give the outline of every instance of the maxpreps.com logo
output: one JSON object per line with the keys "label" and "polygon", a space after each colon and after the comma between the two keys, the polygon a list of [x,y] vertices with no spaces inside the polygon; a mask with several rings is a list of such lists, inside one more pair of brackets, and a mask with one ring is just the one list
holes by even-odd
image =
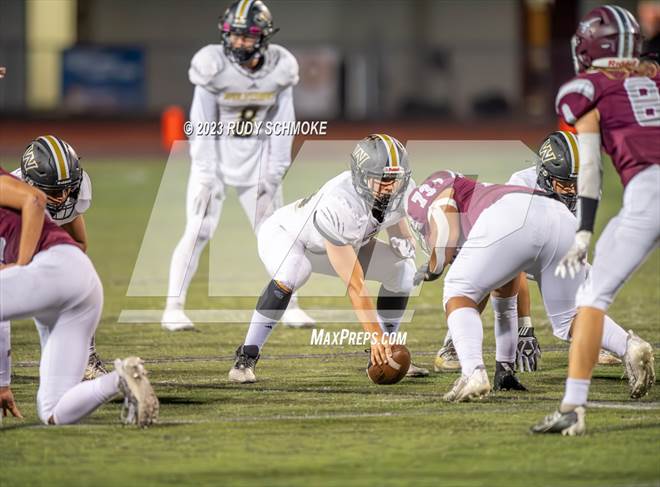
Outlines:
{"label": "maxpreps.com logo", "polygon": [[332,346],[355,345],[363,346],[368,344],[373,345],[379,342],[386,344],[393,345],[397,344],[401,345],[405,345],[407,338],[407,332],[391,332],[375,333],[363,331],[355,331],[345,328],[338,331],[328,331],[322,328],[312,330],[310,338],[310,345],[317,346]]}

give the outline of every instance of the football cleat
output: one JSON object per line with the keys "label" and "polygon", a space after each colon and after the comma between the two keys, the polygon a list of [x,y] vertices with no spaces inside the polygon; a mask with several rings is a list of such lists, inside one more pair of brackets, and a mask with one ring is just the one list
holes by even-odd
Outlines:
{"label": "football cleat", "polygon": [[519,382],[519,380],[515,374],[514,363],[502,362],[496,361],[496,366],[493,389],[496,391],[503,390],[508,390],[527,391],[527,388]]}
{"label": "football cleat", "polygon": [[622,364],[622,360],[613,353],[603,349],[601,349],[599,353],[597,365],[604,365],[609,366]]}
{"label": "football cleat", "polygon": [[179,309],[166,309],[164,310],[161,322],[161,326],[164,330],[171,331],[179,331],[194,330],[194,323],[187,317],[183,310]]}
{"label": "football cleat", "polygon": [[534,434],[541,434],[548,433],[561,434],[565,436],[577,436],[585,434],[586,430],[585,415],[585,407],[579,406],[572,411],[563,413],[558,410],[552,414],[547,416],[539,423],[531,427],[530,432]]}
{"label": "football cleat", "polygon": [[291,302],[281,317],[281,321],[286,327],[297,328],[311,328],[315,326],[316,320],[311,317],[302,309],[301,309],[297,303]]}
{"label": "football cleat", "polygon": [[233,366],[228,373],[228,377],[230,381],[240,383],[253,383],[257,381],[255,373],[255,367],[260,357],[258,345],[240,345],[236,351],[235,356],[235,361]]}
{"label": "football cleat", "polygon": [[626,351],[624,355],[624,363],[630,387],[630,397],[636,399],[645,396],[649,391],[653,385],[655,380],[654,359],[653,350],[650,344],[640,338],[631,330],[629,330]]}
{"label": "football cleat", "polygon": [[429,370],[425,368],[419,367],[415,365],[411,362],[408,370],[406,374],[406,377],[410,377],[414,378],[425,377],[429,376],[430,374]]}
{"label": "football cleat", "polygon": [[87,365],[86,366],[83,379],[85,381],[92,380],[107,374],[108,372],[98,354],[95,350],[90,353]]}
{"label": "football cleat", "polygon": [[460,371],[461,368],[459,360],[452,340],[448,340],[438,351],[434,361],[434,372],[455,372]]}
{"label": "football cleat", "polygon": [[461,375],[455,382],[451,390],[443,396],[443,400],[449,402],[464,402],[484,398],[491,390],[491,388],[486,371],[484,366],[479,366],[474,370],[470,376]]}
{"label": "football cleat", "polygon": [[115,369],[119,376],[119,388],[124,396],[124,401],[122,409],[121,418],[124,424],[132,424],[144,428],[156,422],[158,418],[159,408],[159,402],[147,377],[147,372],[144,366],[144,362],[138,357],[129,357],[123,360],[117,358],[114,363]]}

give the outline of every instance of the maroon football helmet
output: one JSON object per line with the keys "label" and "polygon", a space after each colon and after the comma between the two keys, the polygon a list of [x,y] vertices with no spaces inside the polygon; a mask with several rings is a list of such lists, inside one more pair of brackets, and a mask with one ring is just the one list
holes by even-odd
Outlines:
{"label": "maroon football helmet", "polygon": [[576,73],[583,72],[592,67],[617,68],[636,65],[641,52],[642,42],[639,24],[631,13],[627,10],[618,6],[606,5],[591,10],[581,21],[575,34],[572,39],[572,55]]}

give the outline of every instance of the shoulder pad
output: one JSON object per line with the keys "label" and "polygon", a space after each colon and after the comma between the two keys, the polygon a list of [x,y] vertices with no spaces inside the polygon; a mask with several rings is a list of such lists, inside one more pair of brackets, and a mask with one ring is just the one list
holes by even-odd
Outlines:
{"label": "shoulder pad", "polygon": [[190,67],[188,72],[191,83],[202,87],[216,94],[218,90],[216,87],[215,79],[223,69],[225,64],[223,52],[223,47],[220,45],[207,45],[198,51],[192,58]]}
{"label": "shoulder pad", "polygon": [[276,70],[279,72],[278,82],[282,87],[295,86],[299,80],[299,66],[297,61],[293,54],[285,48],[279,45],[271,44],[269,47],[269,52],[278,57]]}
{"label": "shoulder pad", "polygon": [[557,114],[564,119],[565,122],[572,125],[581,117],[593,108],[596,104],[598,93],[598,86],[595,81],[599,73],[589,73],[578,76],[561,86],[557,94],[555,102],[555,109]]}

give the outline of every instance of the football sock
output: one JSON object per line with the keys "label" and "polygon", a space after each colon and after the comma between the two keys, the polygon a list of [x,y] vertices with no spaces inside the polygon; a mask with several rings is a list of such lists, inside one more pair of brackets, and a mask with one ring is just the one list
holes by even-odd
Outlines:
{"label": "football sock", "polygon": [[52,414],[56,424],[72,424],[76,423],[119,393],[119,376],[115,370],[108,374],[93,380],[79,383],[64,394],[53,409]]}
{"label": "football sock", "polygon": [[93,335],[90,341],[89,350],[90,355],[96,351],[95,340],[95,335]]}
{"label": "football sock", "polygon": [[166,305],[168,309],[183,309],[185,302],[188,289],[198,267],[199,261],[207,242],[206,240],[198,239],[196,235],[192,236],[186,232],[176,247],[173,253],[170,268],[167,303]]}
{"label": "football sock", "polygon": [[525,328],[529,328],[533,327],[532,321],[530,316],[519,316],[518,319],[518,329]]}
{"label": "football sock", "polygon": [[262,315],[259,311],[255,310],[253,314],[249,328],[244,341],[244,345],[257,345],[261,351],[261,349],[271,334],[277,322],[269,317]]}
{"label": "football sock", "polygon": [[503,298],[491,297],[491,302],[494,312],[494,327],[496,346],[496,361],[511,363],[515,361],[518,336],[517,311],[517,296]]}
{"label": "football sock", "polygon": [[244,345],[256,345],[261,349],[267,340],[275,326],[282,316],[288,306],[292,296],[292,291],[286,288],[280,283],[272,279],[262,293],[257,303],[244,343]]}
{"label": "football sock", "polygon": [[569,377],[566,382],[565,390],[565,394],[560,406],[560,412],[567,412],[571,411],[576,408],[574,407],[586,405],[590,383],[590,380],[586,379],[573,379]]}
{"label": "football sock", "polygon": [[613,353],[622,358],[626,351],[628,335],[624,329],[615,322],[609,316],[605,315],[602,342],[601,347]]}
{"label": "football sock", "polygon": [[475,308],[465,307],[453,311],[449,316],[447,320],[448,324],[460,363],[463,375],[469,376],[477,366],[484,366],[482,354],[483,329],[479,313]]}
{"label": "football sock", "polygon": [[384,333],[396,333],[399,329],[401,320],[405,311],[409,297],[408,294],[397,293],[386,289],[385,287],[381,285],[377,301],[377,313],[379,324]]}
{"label": "football sock", "polygon": [[451,334],[452,333],[448,330],[446,334],[443,342],[443,346],[445,346],[449,343],[448,342],[452,340]]}

